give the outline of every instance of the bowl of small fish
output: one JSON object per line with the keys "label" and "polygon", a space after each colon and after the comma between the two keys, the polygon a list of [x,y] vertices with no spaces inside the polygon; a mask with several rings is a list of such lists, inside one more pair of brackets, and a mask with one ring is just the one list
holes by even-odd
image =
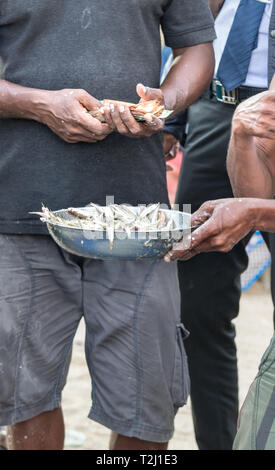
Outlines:
{"label": "bowl of small fish", "polygon": [[104,206],[91,203],[85,207],[64,209],[53,212],[43,206],[41,212],[36,212],[40,217],[42,222],[46,223],[49,233],[57,244],[63,249],[71,253],[85,258],[104,259],[126,259],[131,260],[159,258],[163,258],[175,242],[191,234],[191,214],[169,209],[163,209],[160,204],[156,204],[136,206],[112,204]]}

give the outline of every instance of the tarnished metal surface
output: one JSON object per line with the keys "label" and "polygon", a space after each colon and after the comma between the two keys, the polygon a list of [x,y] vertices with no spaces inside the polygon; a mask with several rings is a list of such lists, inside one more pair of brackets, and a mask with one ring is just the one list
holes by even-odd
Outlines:
{"label": "tarnished metal surface", "polygon": [[[47,223],[49,233],[58,245],[65,250],[76,255],[88,258],[103,259],[130,259],[135,260],[149,258],[163,258],[172,246],[173,242],[177,241],[183,237],[187,237],[190,233],[190,224],[191,218],[190,214],[180,212],[171,210],[163,210],[169,217],[173,217],[175,224],[175,229],[169,231],[149,232],[134,232],[129,236],[123,232],[116,232],[113,244],[111,248],[107,232],[103,230],[99,232],[77,228],[66,227],[65,225]],[[53,213],[67,221],[71,216],[66,210],[60,210]]]}

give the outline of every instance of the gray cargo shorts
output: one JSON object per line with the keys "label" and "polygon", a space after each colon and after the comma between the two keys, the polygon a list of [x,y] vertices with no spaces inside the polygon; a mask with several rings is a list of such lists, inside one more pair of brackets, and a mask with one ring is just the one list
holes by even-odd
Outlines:
{"label": "gray cargo shorts", "polygon": [[48,236],[14,235],[0,235],[0,425],[10,425],[27,420],[44,412],[60,407],[62,390],[65,384],[69,366],[73,341],[80,320],[84,316],[86,327],[85,351],[92,382],[92,405],[88,417],[120,434],[154,442],[165,442],[172,438],[174,417],[178,408],[186,403],[189,391],[189,378],[187,362],[183,341],[188,334],[180,321],[180,299],[176,263],[167,264],[161,260],[127,261],[105,261],[80,258],[61,250]]}

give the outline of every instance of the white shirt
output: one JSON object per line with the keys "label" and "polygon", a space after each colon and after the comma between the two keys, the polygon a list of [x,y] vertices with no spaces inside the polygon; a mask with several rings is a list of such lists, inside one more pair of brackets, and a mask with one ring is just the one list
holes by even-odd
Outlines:
{"label": "white shirt", "polygon": [[[258,47],[253,51],[252,55],[246,80],[243,85],[248,86],[264,88],[268,88],[268,53],[269,31],[269,27],[273,4],[273,0],[266,6],[259,30]],[[216,63],[215,74],[216,75],[222,55],[224,49],[229,35],[240,0],[226,0],[215,22],[215,26],[217,38],[213,43],[214,47]]]}

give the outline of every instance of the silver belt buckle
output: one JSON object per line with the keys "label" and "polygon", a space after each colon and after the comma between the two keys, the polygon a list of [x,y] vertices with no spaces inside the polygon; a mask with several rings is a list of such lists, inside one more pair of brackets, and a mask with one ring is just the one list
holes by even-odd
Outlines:
{"label": "silver belt buckle", "polygon": [[239,90],[235,89],[229,92],[226,92],[225,88],[223,87],[222,83],[217,80],[215,81],[216,87],[216,96],[218,101],[228,104],[237,105],[238,103],[238,91]]}

